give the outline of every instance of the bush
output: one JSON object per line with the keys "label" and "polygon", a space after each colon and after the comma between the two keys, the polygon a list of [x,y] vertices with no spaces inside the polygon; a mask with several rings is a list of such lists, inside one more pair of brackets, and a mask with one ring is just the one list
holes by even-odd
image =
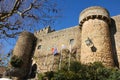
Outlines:
{"label": "bush", "polygon": [[54,76],[54,72],[52,71],[47,72],[45,73],[45,77],[46,77],[50,80],[52,80],[50,79]]}
{"label": "bush", "polygon": [[22,59],[15,55],[11,57],[10,63],[13,67],[20,68],[21,67],[23,63]]}
{"label": "bush", "polygon": [[83,66],[80,62],[72,61],[70,67],[70,69],[71,71],[76,73],[79,72],[80,68],[81,70]]}
{"label": "bush", "polygon": [[[119,69],[111,68],[107,68],[103,66],[101,62],[97,62],[86,65],[82,64],[78,62],[74,61],[75,62],[71,62],[70,71],[69,71],[65,69],[64,69],[54,72],[51,73],[50,71],[48,76],[48,74],[44,74],[46,75],[46,78],[47,76],[49,80],[120,80],[120,71]],[[67,66],[62,66],[63,68]]]}
{"label": "bush", "polygon": [[37,76],[37,77],[39,80],[43,80],[44,75],[42,73],[38,73]]}

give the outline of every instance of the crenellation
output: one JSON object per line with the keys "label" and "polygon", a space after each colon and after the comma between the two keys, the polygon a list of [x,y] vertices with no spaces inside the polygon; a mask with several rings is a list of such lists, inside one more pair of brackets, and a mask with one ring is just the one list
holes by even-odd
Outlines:
{"label": "crenellation", "polygon": [[48,26],[34,33],[35,36],[43,36],[47,34],[55,31],[56,30],[52,30],[50,26]]}
{"label": "crenellation", "polygon": [[[81,63],[88,63],[92,62],[92,63],[96,61],[101,61],[105,66],[109,66],[108,65],[113,67],[114,65],[113,59],[112,54],[113,56],[112,50],[111,39],[109,29],[110,25],[109,27],[110,21],[109,12],[105,9],[101,7],[91,7],[89,8],[88,8],[81,12],[80,16],[79,20],[80,18],[80,23],[82,26],[82,31],[81,36],[82,34],[81,41],[82,39],[81,48]],[[90,39],[91,40],[92,44],[90,47],[86,47],[88,46],[90,46],[85,44],[88,44],[84,42],[87,42],[88,40],[90,45]],[[102,60],[98,57],[102,57],[102,55],[105,55]],[[94,55],[91,53],[98,54],[102,54],[100,55]],[[87,57],[87,61],[86,59]],[[99,28],[96,28],[97,27]],[[109,58],[111,59],[108,59]]]}
{"label": "crenellation", "polygon": [[[40,36],[35,36],[39,39],[42,39],[41,43],[39,40],[36,46],[35,55],[36,56],[44,56],[43,60],[44,58],[45,60],[46,55],[50,55],[51,55],[52,58],[52,53],[53,54],[51,50],[52,48],[56,47],[58,51],[58,53],[60,53],[63,43],[64,45],[67,49],[70,49],[70,42],[69,44],[70,40],[70,39],[74,39],[74,43],[73,47],[77,46],[78,48],[76,49],[81,49],[79,48],[80,44],[75,44],[78,43],[79,43],[77,39],[80,38],[78,37],[82,35],[79,35],[80,31],[79,26],[74,26],[76,27],[73,27],[66,29],[53,32],[49,33],[44,35],[44,38],[41,34],[41,37],[39,33],[38,35]],[[42,47],[39,51],[37,48],[40,44]],[[47,57],[49,58],[47,58],[49,61],[46,63],[50,63],[50,56]],[[45,65],[41,65],[41,68],[45,67],[43,66]],[[78,52],[79,54],[80,56],[80,52]],[[77,57],[78,59],[79,61],[79,57]]]}
{"label": "crenellation", "polygon": [[84,19],[80,21],[80,25],[81,27],[84,22],[89,20],[90,19],[99,19],[104,21],[108,23],[109,25],[111,21],[110,20],[110,19],[105,16],[101,15],[91,15],[84,18]]}
{"label": "crenellation", "polygon": [[[120,15],[112,17],[110,17],[110,15],[108,11],[104,8],[98,6],[94,6],[92,7],[87,8],[81,12],[79,19],[79,25],[69,28],[57,31],[53,30],[52,30],[50,26],[48,26],[34,33],[34,37],[37,38],[34,54],[33,61],[36,65],[37,63],[37,69],[38,73],[41,72],[43,73],[48,71],[52,71],[56,70],[60,61],[60,56],[62,53],[63,61],[70,57],[66,54],[61,50],[66,49],[72,54],[75,54],[76,60],[84,64],[87,64],[99,61],[103,63],[105,66],[110,67],[120,67]],[[31,55],[29,50],[27,53],[27,50],[30,46],[30,50],[33,47],[31,43],[28,41],[33,41],[32,37],[31,40],[29,37],[33,34],[29,33],[27,33],[30,34],[23,37],[25,38],[21,38],[21,35],[19,40],[17,41],[20,42],[19,46],[25,46],[25,48],[23,48],[19,49],[19,47],[15,48],[13,52],[17,52],[12,54],[20,56],[21,53],[19,52],[23,51],[27,55]],[[57,52],[58,56],[54,56],[53,48],[57,50]],[[24,39],[27,41],[26,46],[21,40],[25,40]],[[22,60],[26,59],[26,57],[22,55],[24,59]],[[74,57],[70,58],[73,59],[73,58]],[[59,60],[58,61],[58,62],[55,61]]]}

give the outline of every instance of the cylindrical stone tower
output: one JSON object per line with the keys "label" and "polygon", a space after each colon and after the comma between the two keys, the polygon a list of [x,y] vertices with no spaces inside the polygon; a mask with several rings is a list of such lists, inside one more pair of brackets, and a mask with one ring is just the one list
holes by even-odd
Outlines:
{"label": "cylindrical stone tower", "polygon": [[15,47],[13,51],[13,55],[12,55],[10,63],[11,63],[10,68],[10,69],[6,71],[5,75],[7,76],[18,77],[14,80],[22,80],[27,79],[30,74],[30,73],[32,66],[32,58],[34,54],[34,51],[36,43],[36,37],[32,33],[24,31],[24,32],[21,33],[19,37]]}
{"label": "cylindrical stone tower", "polygon": [[109,14],[107,10],[101,7],[95,6],[94,7],[90,7],[82,11],[80,15],[79,23],[82,29],[82,34],[81,41],[82,39],[81,48],[81,63],[87,64],[85,63],[91,63],[99,61],[103,63],[106,66],[113,66],[114,64],[112,56],[112,52],[111,45],[112,47],[111,43],[109,29],[110,19]]}

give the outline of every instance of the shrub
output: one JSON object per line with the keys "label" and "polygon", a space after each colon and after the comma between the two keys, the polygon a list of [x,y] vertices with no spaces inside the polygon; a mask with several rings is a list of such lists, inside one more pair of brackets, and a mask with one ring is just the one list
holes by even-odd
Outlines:
{"label": "shrub", "polygon": [[[102,65],[102,63],[100,62],[91,63],[86,65],[80,63],[75,61],[72,61],[71,63],[70,70],[67,70],[65,65],[63,66],[61,67],[63,67],[62,70],[60,70],[50,73],[52,72],[47,72],[49,73],[45,74],[46,76],[46,78],[47,76],[49,80],[120,80],[120,70],[118,69],[112,68],[108,68]],[[65,66],[65,70],[64,68]]]}
{"label": "shrub", "polygon": [[15,55],[11,57],[10,63],[13,67],[20,68],[22,66],[23,62],[21,58]]}
{"label": "shrub", "polygon": [[80,68],[81,70],[83,66],[80,62],[75,61],[72,61],[70,67],[70,69],[71,71],[76,73],[79,72]]}
{"label": "shrub", "polygon": [[39,80],[43,80],[44,75],[42,73],[38,73],[37,76],[37,77]]}

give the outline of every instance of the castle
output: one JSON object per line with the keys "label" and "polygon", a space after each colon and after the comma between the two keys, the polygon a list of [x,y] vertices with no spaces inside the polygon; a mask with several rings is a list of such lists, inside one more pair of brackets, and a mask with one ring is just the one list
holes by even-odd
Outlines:
{"label": "castle", "polygon": [[53,57],[52,48],[57,48],[57,51],[60,52],[63,46],[71,51],[72,50],[76,50],[76,59],[82,63],[86,64],[87,63],[92,63],[96,61],[101,61],[104,65],[114,67],[112,66],[116,66],[119,67],[120,59],[120,37],[120,17],[119,15],[117,16],[110,17],[109,12],[104,8],[97,6],[92,6],[94,7],[90,7],[82,11],[79,18],[79,25],[69,28],[58,31],[51,30],[50,26],[47,27],[41,30],[34,33],[34,34],[37,38],[37,43],[34,56],[37,58],[34,62],[38,64],[38,71],[45,72],[45,71],[49,71],[53,65]]}
{"label": "castle", "polygon": [[[10,70],[6,71],[6,75],[9,76],[17,77],[18,79],[16,80],[20,80],[31,77],[31,73],[36,71],[39,73],[43,73],[43,72],[56,70],[56,67],[60,67],[58,68],[61,69],[61,64],[63,60],[67,58],[69,65],[67,66],[70,66],[70,62],[73,58],[72,55],[74,55],[75,59],[76,60],[84,64],[92,63],[98,61],[102,62],[105,66],[112,67],[120,67],[120,22],[120,15],[116,16],[110,17],[109,12],[104,8],[98,6],[95,6],[87,8],[81,12],[79,19],[79,25],[69,28],[57,31],[53,30],[49,26],[41,30],[34,33],[34,34],[27,32],[25,32],[21,33],[19,38],[13,51],[13,54],[11,60],[12,62]],[[22,62],[20,64],[16,64],[17,60]],[[63,52],[63,49],[67,49],[67,53]],[[38,70],[33,70],[36,69]]]}

